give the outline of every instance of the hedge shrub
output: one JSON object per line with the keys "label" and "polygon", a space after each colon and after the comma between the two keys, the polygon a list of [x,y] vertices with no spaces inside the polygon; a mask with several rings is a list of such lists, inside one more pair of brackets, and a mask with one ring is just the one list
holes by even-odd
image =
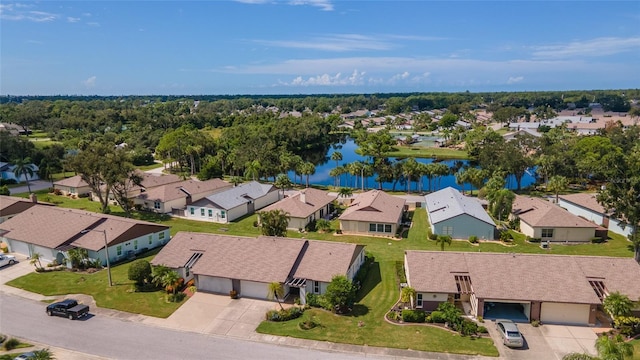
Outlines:
{"label": "hedge shrub", "polygon": [[266,320],[275,322],[279,322],[286,321],[298,318],[303,314],[304,310],[299,307],[291,307],[291,308],[280,310],[271,310],[266,313]]}
{"label": "hedge shrub", "polygon": [[473,244],[479,243],[478,242],[478,237],[476,235],[473,235],[469,236],[468,241]]}
{"label": "hedge shrub", "polygon": [[404,309],[406,310],[402,310],[402,320],[405,322],[417,323],[421,323],[425,322],[425,320],[426,316],[424,312],[420,310],[416,310]]}
{"label": "hedge shrub", "polygon": [[431,322],[436,323],[445,323],[446,321],[444,314],[440,311],[432,311],[430,315]]}

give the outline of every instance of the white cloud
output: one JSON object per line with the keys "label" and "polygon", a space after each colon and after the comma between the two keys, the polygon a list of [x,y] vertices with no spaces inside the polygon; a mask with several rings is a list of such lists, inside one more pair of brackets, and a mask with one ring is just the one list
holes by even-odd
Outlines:
{"label": "white cloud", "polygon": [[510,76],[507,81],[507,84],[513,84],[521,82],[525,79],[524,78],[523,76],[512,77]]}
{"label": "white cloud", "polygon": [[352,85],[350,86],[363,85],[364,81],[365,72],[359,72],[358,70],[354,70],[349,76],[343,76],[341,72],[333,76],[326,74],[319,75],[306,78],[306,79],[301,76],[295,78],[289,82],[279,82],[280,85],[299,86],[338,86]]}
{"label": "white cloud", "polygon": [[32,5],[20,4],[19,2],[14,4],[0,4],[0,19],[4,20],[15,21],[20,21],[24,20],[36,22],[48,22],[58,19],[59,15],[52,13],[42,11],[30,10],[24,10],[32,7]]}
{"label": "white cloud", "polygon": [[271,41],[255,40],[255,42],[270,46],[289,48],[305,49],[309,49],[340,52],[345,51],[370,50],[390,50],[394,45],[390,42],[356,34],[343,34],[341,35],[331,35],[302,40],[293,40]]}
{"label": "white cloud", "polygon": [[71,17],[67,17],[67,21],[71,23],[75,23],[81,20],[80,18]]}
{"label": "white cloud", "polygon": [[97,78],[96,76],[92,76],[87,79],[83,81],[83,83],[87,88],[91,88],[95,87]]}
{"label": "white cloud", "polygon": [[291,0],[288,4],[295,5],[306,5],[315,7],[319,7],[321,10],[326,11],[333,11],[334,9],[332,2],[329,0]]}
{"label": "white cloud", "polygon": [[87,22],[87,25],[94,27],[100,27],[100,23],[96,22]]}
{"label": "white cloud", "polygon": [[640,47],[640,37],[621,38],[611,37],[603,37],[582,41],[576,41],[565,44],[558,44],[538,46],[532,47],[533,51],[532,55],[538,59],[560,59],[569,58],[596,57],[613,55],[625,52],[633,51],[637,52]]}

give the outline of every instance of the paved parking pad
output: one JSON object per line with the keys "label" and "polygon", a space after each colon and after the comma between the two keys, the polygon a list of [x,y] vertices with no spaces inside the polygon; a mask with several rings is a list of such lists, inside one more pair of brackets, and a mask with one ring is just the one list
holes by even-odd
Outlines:
{"label": "paved parking pad", "polygon": [[595,343],[597,336],[592,328],[588,327],[555,325],[542,325],[540,329],[547,342],[556,354],[556,358],[560,359],[565,355],[572,352],[583,353],[587,353],[596,356]]}

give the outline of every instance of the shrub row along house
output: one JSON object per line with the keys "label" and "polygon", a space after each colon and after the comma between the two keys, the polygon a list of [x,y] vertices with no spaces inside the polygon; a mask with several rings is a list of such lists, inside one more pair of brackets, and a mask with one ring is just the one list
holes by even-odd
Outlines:
{"label": "shrub row along house", "polygon": [[609,293],[619,292],[634,300],[640,298],[640,266],[633,258],[583,256],[457,252],[406,251],[404,260],[407,282],[416,292],[416,307],[430,312],[443,302],[460,301],[471,315],[492,319],[506,317],[516,321],[531,321],[536,320],[546,323],[592,325],[596,323],[597,308]]}
{"label": "shrub row along house", "polygon": [[323,294],[334,275],[345,275],[349,280],[353,279],[365,259],[364,246],[360,245],[335,242],[316,241],[287,238],[262,236],[254,238],[187,232],[178,232],[152,261],[152,265],[163,265],[175,270],[187,281],[193,279],[199,291],[228,294],[233,290],[240,296],[261,299],[268,298],[269,284],[275,282],[281,283],[287,295],[298,297],[303,304],[307,293]]}
{"label": "shrub row along house", "polygon": [[109,258],[110,262],[116,262],[140,252],[166,244],[170,240],[169,227],[162,225],[120,217],[72,209],[61,208],[37,204],[23,211],[0,224],[0,240],[9,246],[10,251],[30,257],[37,253],[43,261],[56,261],[57,263],[70,265],[68,251],[77,248],[86,249],[90,259],[98,260],[106,266],[105,241],[108,245]]}

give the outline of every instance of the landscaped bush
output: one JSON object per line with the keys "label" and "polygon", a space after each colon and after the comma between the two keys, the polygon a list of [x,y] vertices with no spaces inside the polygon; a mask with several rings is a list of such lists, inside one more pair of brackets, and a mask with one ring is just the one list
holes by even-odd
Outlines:
{"label": "landscaped bush", "polygon": [[327,303],[326,299],[322,295],[310,293],[307,293],[306,298],[306,303],[311,307],[322,308],[326,309],[331,310],[331,306]]}
{"label": "landscaped bush", "polygon": [[478,326],[477,331],[477,333],[485,334],[488,333],[488,329],[486,327],[482,326]]}
{"label": "landscaped bush", "polygon": [[632,316],[619,316],[614,319],[614,324],[615,328],[619,329],[621,334],[628,336],[633,336],[640,333],[640,318]]}
{"label": "landscaped bush", "polygon": [[446,321],[446,320],[443,313],[440,311],[432,311],[430,315],[431,322],[436,323],[445,323]]}
{"label": "landscaped bush", "polygon": [[402,320],[405,322],[417,323],[421,323],[425,322],[425,317],[426,317],[425,313],[421,310],[416,310],[404,309],[406,310],[402,310]]}
{"label": "landscaped bush", "polygon": [[186,296],[186,294],[182,292],[176,292],[178,293],[168,295],[168,300],[171,302],[181,302]]}
{"label": "landscaped bush", "polygon": [[473,235],[469,236],[468,241],[473,244],[479,243],[478,242],[478,237],[476,235]]}
{"label": "landscaped bush", "polygon": [[540,321],[538,320],[532,320],[531,323],[532,326],[535,327],[539,327],[540,325]]}
{"label": "landscaped bush", "polygon": [[461,335],[466,336],[477,334],[478,330],[478,324],[468,319],[464,319],[461,323],[458,329]]}
{"label": "landscaped bush", "polygon": [[438,235],[433,233],[429,231],[428,236],[429,239],[432,240],[437,240]]}
{"label": "landscaped bush", "polygon": [[500,234],[500,240],[506,243],[512,242],[513,240],[513,235],[508,231],[502,231]]}
{"label": "landscaped bush", "polygon": [[14,338],[9,338],[11,339],[6,340],[3,345],[3,348],[8,351],[12,350],[16,348],[20,345],[20,341],[18,339]]}
{"label": "landscaped bush", "polygon": [[266,320],[270,321],[279,322],[286,321],[298,318],[303,314],[304,310],[298,307],[291,307],[291,308],[279,310],[271,310],[266,313]]}
{"label": "landscaped bush", "polygon": [[406,274],[404,268],[404,262],[402,261],[396,261],[395,263],[395,267],[396,277],[400,283],[405,283],[407,282],[406,278]]}
{"label": "landscaped bush", "polygon": [[401,312],[396,311],[392,311],[388,313],[387,317],[389,320],[396,321],[400,320],[402,317],[400,313]]}

